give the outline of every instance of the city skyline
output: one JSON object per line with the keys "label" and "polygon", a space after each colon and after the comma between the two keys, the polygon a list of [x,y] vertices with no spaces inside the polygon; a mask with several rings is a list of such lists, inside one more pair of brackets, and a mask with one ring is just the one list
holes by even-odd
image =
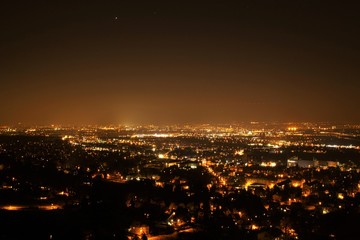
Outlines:
{"label": "city skyline", "polygon": [[165,1],[79,1],[68,3],[16,1],[4,3],[0,12],[0,26],[2,30],[0,41],[0,99],[2,106],[0,113],[0,125],[29,124],[158,124],[189,123],[225,123],[249,121],[315,121],[360,122],[360,114],[355,108],[360,101],[358,75],[360,30],[359,25],[359,4],[341,3],[334,1],[226,1],[169,2]]}
{"label": "city skyline", "polygon": [[228,239],[271,240],[344,239],[357,239],[359,235],[360,205],[360,125],[337,125],[304,123],[299,125],[253,123],[247,126],[237,125],[194,125],[163,127],[152,126],[130,127],[126,126],[110,127],[89,126],[85,127],[67,127],[55,126],[24,128],[0,128],[0,215],[3,220],[3,229],[0,233],[0,239],[121,239],[125,240]]}

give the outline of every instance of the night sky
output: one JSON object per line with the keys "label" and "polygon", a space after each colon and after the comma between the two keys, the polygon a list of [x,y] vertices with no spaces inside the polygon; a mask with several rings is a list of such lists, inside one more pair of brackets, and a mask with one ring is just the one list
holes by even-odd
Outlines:
{"label": "night sky", "polygon": [[198,1],[173,0],[159,1],[153,0],[43,1],[2,0],[0,6],[0,124],[131,124],[208,123],[225,123],[247,121],[319,121],[360,122],[360,5],[359,1],[275,0]]}

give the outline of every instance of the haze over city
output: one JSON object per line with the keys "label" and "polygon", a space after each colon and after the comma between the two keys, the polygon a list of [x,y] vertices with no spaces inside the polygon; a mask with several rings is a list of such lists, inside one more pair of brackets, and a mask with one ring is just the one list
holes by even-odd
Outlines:
{"label": "haze over city", "polygon": [[358,240],[360,235],[360,83],[360,2],[331,0],[62,0],[3,0],[0,4],[0,240],[34,239],[115,240],[190,240],[206,239],[249,240]]}
{"label": "haze over city", "polygon": [[359,3],[332,1],[272,1],[246,0],[240,1],[5,1],[0,6],[0,77],[1,81],[0,94],[1,107],[0,125],[21,124],[133,124],[210,123],[252,121],[315,121],[360,122],[360,112],[355,108],[360,101],[359,62],[360,50]]}

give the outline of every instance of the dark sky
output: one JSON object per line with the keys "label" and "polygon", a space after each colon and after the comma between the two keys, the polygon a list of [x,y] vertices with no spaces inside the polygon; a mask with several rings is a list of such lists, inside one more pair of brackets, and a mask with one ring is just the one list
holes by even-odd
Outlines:
{"label": "dark sky", "polygon": [[153,0],[44,1],[28,0],[5,0],[0,2],[0,124],[15,124],[19,122],[33,124],[63,123],[67,124],[152,123],[156,124],[179,123],[209,123],[243,121],[341,121],[360,122],[360,5],[359,1],[275,0],[198,1],[174,0],[159,1]]}

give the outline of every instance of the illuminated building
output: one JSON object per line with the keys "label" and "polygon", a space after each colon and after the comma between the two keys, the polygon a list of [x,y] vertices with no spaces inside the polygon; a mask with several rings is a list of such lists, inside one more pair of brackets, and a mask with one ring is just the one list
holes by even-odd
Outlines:
{"label": "illuminated building", "polygon": [[320,163],[316,160],[304,160],[300,159],[297,157],[293,157],[287,160],[287,165],[288,169],[290,167],[309,168],[317,167],[319,164]]}

